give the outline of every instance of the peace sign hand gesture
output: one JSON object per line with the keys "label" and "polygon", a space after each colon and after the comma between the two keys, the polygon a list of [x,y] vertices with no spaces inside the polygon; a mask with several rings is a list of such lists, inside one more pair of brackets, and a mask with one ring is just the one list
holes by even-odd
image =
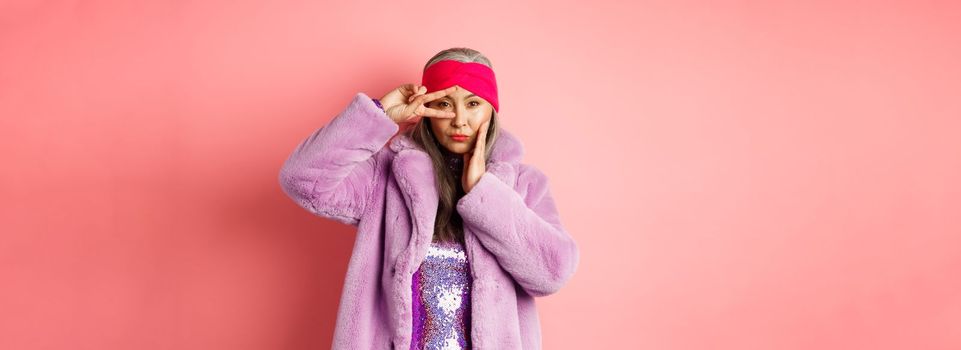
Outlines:
{"label": "peace sign hand gesture", "polygon": [[456,85],[445,89],[426,94],[426,87],[422,85],[410,84],[404,84],[389,92],[380,99],[386,113],[394,122],[399,124],[410,123],[415,123],[419,121],[421,117],[425,116],[437,118],[452,118],[456,115],[452,112],[447,112],[426,107],[425,103],[435,100],[455,91],[457,87]]}
{"label": "peace sign hand gesture", "polygon": [[467,194],[477,183],[486,171],[486,159],[485,155],[486,147],[486,140],[490,118],[481,125],[478,132],[473,150],[464,153],[464,166],[462,178],[462,187]]}

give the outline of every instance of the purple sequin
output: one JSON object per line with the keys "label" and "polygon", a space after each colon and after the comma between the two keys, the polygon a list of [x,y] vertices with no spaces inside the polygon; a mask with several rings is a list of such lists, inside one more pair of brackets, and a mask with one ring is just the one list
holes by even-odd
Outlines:
{"label": "purple sequin", "polygon": [[413,297],[413,329],[411,349],[470,349],[470,289],[472,281],[468,260],[462,244],[458,242],[433,241],[423,262],[414,274],[412,287]]}

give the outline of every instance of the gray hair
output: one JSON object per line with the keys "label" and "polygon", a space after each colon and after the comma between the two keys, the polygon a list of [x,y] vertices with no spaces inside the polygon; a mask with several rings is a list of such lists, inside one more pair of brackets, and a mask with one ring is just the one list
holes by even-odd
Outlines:
{"label": "gray hair", "polygon": [[[432,131],[429,118],[424,117],[410,129],[412,139],[426,151],[431,159],[439,196],[439,201],[434,226],[434,239],[463,241],[463,221],[455,207],[458,199],[465,194],[459,183],[449,171],[440,145]],[[493,69],[489,59],[479,52],[470,48],[457,47],[444,50],[433,56],[424,67],[425,70],[434,63],[443,60],[454,60],[462,62],[474,62],[484,64]],[[489,162],[499,131],[496,111],[492,111],[491,119],[487,132],[485,157]]]}
{"label": "gray hair", "polygon": [[436,54],[425,64],[424,69],[441,60],[454,60],[462,62],[474,62],[483,64],[493,69],[493,67],[489,59],[477,50],[464,47],[457,47],[444,50]]}

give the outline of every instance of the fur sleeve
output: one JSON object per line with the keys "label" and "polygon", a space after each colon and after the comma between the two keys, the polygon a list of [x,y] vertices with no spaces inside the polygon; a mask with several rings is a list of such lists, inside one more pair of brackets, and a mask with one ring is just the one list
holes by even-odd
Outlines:
{"label": "fur sleeve", "polygon": [[541,171],[531,166],[522,166],[515,190],[491,173],[485,173],[471,190],[457,202],[457,209],[465,224],[470,227],[482,244],[496,256],[499,263],[527,293],[533,296],[546,296],[559,290],[573,274],[579,261],[579,252],[575,242],[562,225],[545,176]]}
{"label": "fur sleeve", "polygon": [[343,223],[356,226],[363,214],[378,175],[378,165],[375,155],[400,128],[373,101],[369,96],[361,92],[357,94],[345,109],[328,123],[311,134],[290,154],[280,170],[279,182],[284,192],[301,207],[317,215]]}

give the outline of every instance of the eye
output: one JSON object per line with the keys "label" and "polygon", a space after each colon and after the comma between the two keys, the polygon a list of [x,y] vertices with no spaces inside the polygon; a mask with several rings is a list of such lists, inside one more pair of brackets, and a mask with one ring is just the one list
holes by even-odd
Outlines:
{"label": "eye", "polygon": [[470,101],[469,104],[473,103],[474,105],[472,106],[477,106],[481,104],[477,101]]}
{"label": "eye", "polygon": [[446,107],[447,106],[447,102],[446,101],[442,101],[438,103],[438,106],[442,107]]}

